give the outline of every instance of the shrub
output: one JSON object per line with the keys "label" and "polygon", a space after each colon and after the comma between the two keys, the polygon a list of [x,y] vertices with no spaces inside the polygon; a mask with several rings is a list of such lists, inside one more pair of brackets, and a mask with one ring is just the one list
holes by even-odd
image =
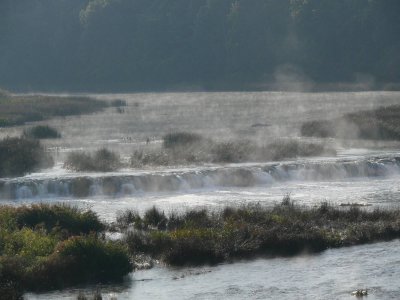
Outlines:
{"label": "shrub", "polygon": [[76,171],[90,171],[107,172],[117,170],[121,166],[121,162],[119,156],[115,153],[104,148],[97,151],[92,155],[86,153],[78,152],[69,153],[63,167]]}
{"label": "shrub", "polygon": [[178,132],[174,133],[166,134],[163,138],[163,144],[164,148],[170,148],[187,146],[202,141],[203,138],[199,135],[194,133],[182,132]]}
{"label": "shrub", "polygon": [[324,137],[324,138],[329,137],[334,137],[336,136],[335,127],[332,121],[309,121],[304,123],[303,123],[301,127],[301,133],[303,136],[307,136]]}
{"label": "shrub", "polygon": [[103,230],[104,226],[93,211],[83,211],[77,208],[61,204],[56,205],[38,204],[37,205],[17,207],[14,211],[14,218],[18,227],[20,228],[25,227],[34,228],[40,224],[47,232],[51,232],[53,230],[66,230],[68,234],[87,234],[91,232],[97,232]]}
{"label": "shrub", "polygon": [[0,177],[19,176],[43,168],[53,166],[53,161],[49,154],[45,152],[41,144],[37,141],[24,138],[12,138],[8,137],[0,141]]}
{"label": "shrub", "polygon": [[102,282],[120,280],[127,274],[132,271],[132,267],[126,249],[120,244],[116,242],[105,242],[92,235],[87,237],[72,237],[67,240],[60,243],[56,248],[52,259],[63,261],[66,257],[70,264],[63,275],[66,276],[66,280],[72,282],[70,284],[82,282]]}
{"label": "shrub", "polygon": [[112,100],[110,105],[113,107],[123,107],[127,105],[126,101],[121,99],[114,99],[116,100]]}
{"label": "shrub", "polygon": [[250,147],[248,142],[221,142],[223,143],[218,143],[212,148],[213,162],[218,162],[231,163],[240,162],[248,160],[253,149]]}
{"label": "shrub", "polygon": [[112,171],[118,169],[121,165],[120,159],[118,155],[115,153],[104,148],[95,152],[93,159],[93,162],[96,167],[95,168],[96,170],[105,172],[110,171]]}
{"label": "shrub", "polygon": [[116,223],[117,221],[117,225],[121,228],[126,228],[131,225],[133,224],[135,228],[140,229],[142,228],[143,222],[138,212],[133,210],[126,210],[126,211],[118,213]]}
{"label": "shrub", "polygon": [[[303,123],[301,127],[301,134],[304,136],[331,137],[350,138],[375,139],[378,140],[400,140],[400,105],[391,105],[393,106],[381,107],[371,110],[355,112],[346,114],[336,119],[330,120],[323,120],[311,121]],[[351,126],[352,130],[348,130]]]}
{"label": "shrub", "polygon": [[43,125],[39,125],[25,130],[24,131],[23,135],[28,138],[45,139],[54,139],[59,138],[62,136],[61,135],[56,129],[51,127],[47,125],[41,126]]}
{"label": "shrub", "polygon": [[147,210],[144,215],[143,222],[146,226],[150,226],[155,227],[162,230],[166,228],[167,219],[164,213],[165,212],[160,212],[154,205],[152,208]]}

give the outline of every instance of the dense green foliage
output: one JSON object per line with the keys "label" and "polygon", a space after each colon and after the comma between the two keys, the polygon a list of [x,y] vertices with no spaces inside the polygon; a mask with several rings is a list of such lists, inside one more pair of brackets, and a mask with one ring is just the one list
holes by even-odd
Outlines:
{"label": "dense green foliage", "polygon": [[62,288],[77,284],[106,282],[118,280],[131,271],[131,266],[126,247],[117,242],[112,243],[104,240],[99,234],[105,227],[92,211],[84,211],[64,205],[43,205],[23,206],[19,208],[0,205],[0,295],[6,299],[17,299],[26,291],[32,291],[56,289]]}
{"label": "dense green foliage", "polygon": [[10,137],[0,140],[0,177],[5,177],[20,176],[38,169],[53,166],[53,160],[37,140],[32,140],[24,138],[8,138]]}
{"label": "dense green foliage", "polygon": [[[155,208],[150,209],[143,218],[133,211],[128,211],[120,215],[117,223],[120,228],[134,226],[137,231],[129,231],[126,239],[131,254],[146,253],[155,258],[159,258],[172,265],[213,263],[228,259],[257,255],[290,255],[305,251],[315,252],[329,248],[353,245],[387,239],[398,238],[400,234],[400,210],[385,211],[379,210],[368,211],[352,206],[348,208],[336,208],[325,203],[316,208],[307,208],[294,205],[290,198],[286,197],[281,204],[271,208],[266,208],[259,205],[255,205],[237,208],[228,207],[218,212],[190,210],[183,214],[172,213],[169,218]],[[157,217],[149,219],[149,215]]]}
{"label": "dense green foliage", "polygon": [[400,40],[400,2],[396,0],[149,0],[2,0],[0,4],[0,82],[7,87],[25,89],[120,89],[211,88],[257,88],[266,83],[277,83],[279,88],[288,81],[315,81],[319,83],[348,82],[366,84],[400,82]]}

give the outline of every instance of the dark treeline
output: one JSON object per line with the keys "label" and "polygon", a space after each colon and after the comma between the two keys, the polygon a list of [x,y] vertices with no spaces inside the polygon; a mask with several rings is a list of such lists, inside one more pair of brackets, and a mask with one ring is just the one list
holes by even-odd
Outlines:
{"label": "dark treeline", "polygon": [[322,84],[344,82],[390,83],[400,81],[400,1],[394,0],[146,0],[0,0],[0,84],[7,88],[23,90],[55,90],[59,89],[80,90],[125,90],[203,88],[256,88],[268,83],[277,83],[299,79]]}

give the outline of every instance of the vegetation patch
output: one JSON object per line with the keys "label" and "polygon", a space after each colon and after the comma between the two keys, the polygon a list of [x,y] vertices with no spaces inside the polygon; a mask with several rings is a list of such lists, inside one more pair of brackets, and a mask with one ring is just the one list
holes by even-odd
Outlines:
{"label": "vegetation patch", "polygon": [[38,125],[25,130],[24,129],[23,136],[27,138],[42,139],[54,139],[61,138],[61,134],[54,128],[47,125]]}
{"label": "vegetation patch", "polygon": [[103,239],[100,233],[105,227],[93,212],[81,210],[63,205],[57,205],[53,206],[41,204],[32,206],[14,207],[0,206],[0,294],[7,299],[20,299],[24,292],[57,289],[79,284],[107,282],[119,280],[132,270],[126,247],[118,242],[110,242]]}
{"label": "vegetation patch", "polygon": [[110,105],[113,107],[123,107],[127,106],[127,104],[125,100],[119,99],[114,99],[116,100],[112,100]]}
{"label": "vegetation patch", "polygon": [[163,148],[158,149],[135,151],[131,157],[131,166],[135,167],[146,165],[171,165],[182,164],[205,163],[234,163],[254,161],[265,161],[278,160],[303,156],[315,156],[327,154],[335,154],[334,150],[329,148],[322,144],[305,142],[297,140],[278,140],[270,142],[264,145],[258,145],[250,141],[245,140],[217,141],[205,138],[197,134],[180,132],[164,136]]}
{"label": "vegetation patch", "polygon": [[[259,255],[291,255],[305,251],[314,252],[331,248],[361,244],[381,240],[396,238],[400,237],[400,210],[383,211],[378,209],[371,211],[364,210],[357,207],[343,208],[336,208],[323,202],[319,207],[309,208],[297,206],[287,196],[281,204],[271,208],[266,208],[259,205],[252,205],[238,208],[228,207],[218,212],[211,212],[204,210],[197,211],[193,210],[182,214],[173,213],[168,217],[154,207],[142,218],[135,212],[130,211],[120,215],[116,224],[121,228],[134,227],[135,231],[129,230],[126,239],[131,255],[146,254],[172,265],[215,263],[220,261]],[[154,222],[149,222],[148,214],[156,217]]]}
{"label": "vegetation patch", "polygon": [[116,170],[121,167],[121,162],[119,156],[115,153],[104,148],[97,150],[94,154],[90,154],[83,152],[74,152],[69,154],[64,164],[65,168],[76,171],[88,171],[107,172]]}
{"label": "vegetation patch", "polygon": [[169,148],[182,147],[201,142],[203,138],[199,135],[194,133],[184,132],[175,132],[177,133],[172,133],[168,134],[163,137],[163,144],[164,148]]}
{"label": "vegetation patch", "polygon": [[38,121],[48,119],[52,117],[61,116],[78,115],[91,113],[99,111],[107,106],[106,102],[84,97],[67,97],[45,96],[11,96],[5,92],[0,95],[0,127],[19,125],[25,124],[27,122]]}
{"label": "vegetation patch", "polygon": [[8,137],[0,141],[0,177],[5,177],[20,176],[30,172],[32,172],[41,168],[51,167],[53,165],[53,161],[50,155],[45,152],[39,141],[25,138]]}
{"label": "vegetation patch", "polygon": [[391,105],[393,106],[382,107],[372,110],[356,112],[347,114],[340,118],[332,120],[323,120],[311,121],[303,123],[301,129],[301,134],[304,136],[329,137],[350,138],[356,138],[378,140],[400,140],[400,105]]}

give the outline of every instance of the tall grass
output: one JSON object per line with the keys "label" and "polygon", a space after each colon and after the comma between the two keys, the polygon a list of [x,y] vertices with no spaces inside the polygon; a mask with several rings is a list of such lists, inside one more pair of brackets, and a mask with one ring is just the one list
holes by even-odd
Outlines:
{"label": "tall grass", "polygon": [[326,154],[335,154],[334,150],[329,148],[322,144],[305,142],[297,140],[280,140],[270,141],[264,145],[258,145],[253,142],[245,140],[217,141],[191,133],[180,132],[169,134],[164,137],[163,148],[149,150],[135,151],[131,157],[131,166],[135,167],[149,165],[169,165],[203,163],[234,163],[254,161],[265,161],[278,160],[303,156],[316,156]]}
{"label": "tall grass", "polygon": [[65,168],[76,171],[94,171],[105,172],[114,171],[121,167],[121,160],[117,154],[104,148],[97,150],[94,154],[90,154],[82,152],[74,152],[69,154],[64,164]]}
{"label": "tall grass", "polygon": [[[213,263],[221,261],[257,255],[291,255],[305,251],[314,252],[330,248],[346,246],[400,237],[400,210],[385,211],[381,210],[368,211],[353,207],[347,209],[337,208],[325,203],[313,208],[300,207],[294,204],[287,196],[282,203],[272,208],[266,208],[259,205],[250,205],[237,208],[233,207],[227,207],[220,211],[189,211],[183,214],[172,213],[168,218],[161,212],[156,213],[163,216],[165,227],[153,226],[143,226],[144,222],[139,215],[131,212],[135,217],[131,219],[137,229],[127,234],[126,241],[132,254],[139,253],[145,253],[173,265]],[[128,226],[125,222],[121,227]],[[152,208],[152,215],[156,214]]]}
{"label": "tall grass", "polygon": [[301,134],[304,136],[331,137],[350,138],[372,139],[375,140],[400,140],[400,105],[392,105],[371,110],[345,114],[345,115],[339,118],[331,120],[321,120],[309,121],[302,124],[301,129]]}

